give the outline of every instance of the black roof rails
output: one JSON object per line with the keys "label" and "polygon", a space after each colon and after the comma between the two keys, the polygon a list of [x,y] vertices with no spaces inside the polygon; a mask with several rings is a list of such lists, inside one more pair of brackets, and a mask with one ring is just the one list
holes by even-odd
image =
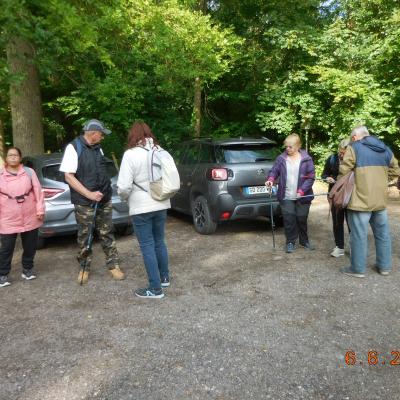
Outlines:
{"label": "black roof rails", "polygon": [[184,142],[185,141],[201,140],[205,140],[212,141],[214,138],[207,136],[201,136],[199,137],[185,138]]}

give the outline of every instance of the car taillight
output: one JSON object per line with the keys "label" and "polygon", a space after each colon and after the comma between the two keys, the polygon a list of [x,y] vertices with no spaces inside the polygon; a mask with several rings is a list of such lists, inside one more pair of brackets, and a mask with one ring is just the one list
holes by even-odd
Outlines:
{"label": "car taillight", "polygon": [[223,181],[228,179],[228,170],[225,168],[213,168],[209,170],[209,179],[217,181]]}
{"label": "car taillight", "polygon": [[56,188],[49,188],[43,187],[42,190],[45,200],[49,200],[62,193],[66,190],[62,189]]}
{"label": "car taillight", "polygon": [[230,212],[224,212],[220,215],[220,219],[226,220],[230,218],[231,214]]}

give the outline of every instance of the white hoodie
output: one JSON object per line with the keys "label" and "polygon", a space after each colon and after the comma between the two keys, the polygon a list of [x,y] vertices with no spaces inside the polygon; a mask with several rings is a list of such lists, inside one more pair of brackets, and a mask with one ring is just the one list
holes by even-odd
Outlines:
{"label": "white hoodie", "polygon": [[[153,139],[146,139],[145,149],[140,145],[125,151],[121,164],[118,179],[118,193],[122,200],[128,201],[129,209],[129,215],[134,215],[167,209],[171,207],[169,199],[162,201],[154,200],[149,193],[149,179],[148,152],[153,146]],[[134,182],[147,191],[145,191],[136,186]]]}

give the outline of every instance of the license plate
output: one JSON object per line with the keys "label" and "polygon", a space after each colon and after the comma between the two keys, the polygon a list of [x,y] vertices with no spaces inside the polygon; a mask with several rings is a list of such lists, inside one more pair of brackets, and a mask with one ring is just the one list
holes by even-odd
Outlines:
{"label": "license plate", "polygon": [[244,193],[248,195],[263,194],[269,193],[268,187],[264,185],[262,186],[258,186],[244,187]]}

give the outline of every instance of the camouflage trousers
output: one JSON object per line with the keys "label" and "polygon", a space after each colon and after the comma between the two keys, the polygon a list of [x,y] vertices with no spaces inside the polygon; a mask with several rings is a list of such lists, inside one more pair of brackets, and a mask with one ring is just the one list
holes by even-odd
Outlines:
{"label": "camouflage trousers", "polygon": [[[119,257],[113,232],[112,215],[112,207],[111,201],[98,207],[95,222],[95,230],[100,240],[101,245],[106,257],[106,264],[109,269],[112,269],[119,264]],[[92,259],[91,251],[88,255],[87,258],[82,255],[86,245],[94,213],[94,208],[90,206],[75,205],[75,215],[78,226],[78,230],[77,241],[80,249],[77,258],[81,268],[83,267],[86,260],[85,270],[89,271]]]}

